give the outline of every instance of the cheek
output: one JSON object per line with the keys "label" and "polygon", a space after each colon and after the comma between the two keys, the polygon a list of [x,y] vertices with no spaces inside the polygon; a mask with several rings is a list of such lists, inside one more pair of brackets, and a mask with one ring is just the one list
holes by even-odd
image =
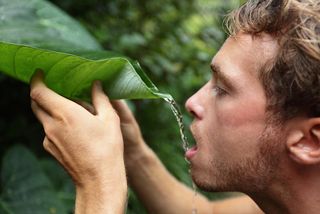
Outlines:
{"label": "cheek", "polygon": [[217,123],[216,131],[217,129],[216,137],[218,142],[223,145],[220,152],[245,155],[251,156],[250,151],[254,152],[258,142],[259,138],[265,127],[265,115],[264,106],[260,105],[255,102],[248,101],[244,103],[238,103],[235,105],[225,105],[221,107],[217,106],[216,111],[216,125]]}
{"label": "cheek", "polygon": [[226,102],[220,105],[216,105],[217,123],[224,127],[231,129],[240,127],[245,126],[250,126],[254,124],[264,124],[265,118],[265,103],[262,101],[243,99],[245,101],[240,101],[238,102],[234,101]]}

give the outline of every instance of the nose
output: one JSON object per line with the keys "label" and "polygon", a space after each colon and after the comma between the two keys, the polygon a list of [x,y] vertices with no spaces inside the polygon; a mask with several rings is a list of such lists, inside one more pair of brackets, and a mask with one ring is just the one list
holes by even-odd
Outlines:
{"label": "nose", "polygon": [[185,104],[185,107],[189,113],[193,115],[195,118],[196,119],[202,119],[203,117],[204,108],[203,107],[200,101],[200,91],[199,91],[196,93],[187,100]]}

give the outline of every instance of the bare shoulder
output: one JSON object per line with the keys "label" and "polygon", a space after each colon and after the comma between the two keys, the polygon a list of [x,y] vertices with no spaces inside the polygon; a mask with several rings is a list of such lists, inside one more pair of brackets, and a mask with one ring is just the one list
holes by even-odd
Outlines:
{"label": "bare shoulder", "polygon": [[244,196],[239,196],[219,201],[215,201],[211,202],[212,208],[213,213],[218,214],[235,214],[233,213],[242,214],[262,214],[264,213],[256,204],[250,197],[243,195]]}

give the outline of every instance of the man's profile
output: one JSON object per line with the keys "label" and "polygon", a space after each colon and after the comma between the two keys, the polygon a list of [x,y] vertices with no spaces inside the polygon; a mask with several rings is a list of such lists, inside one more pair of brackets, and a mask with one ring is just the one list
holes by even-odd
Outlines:
{"label": "man's profile", "polygon": [[[229,15],[228,22],[230,36],[211,61],[212,79],[187,101],[186,108],[194,117],[191,129],[197,145],[185,153],[190,162],[192,178],[199,188],[209,191],[240,191],[250,196],[226,200],[221,202],[212,202],[201,196],[197,197],[195,201],[198,213],[296,213],[319,213],[320,204],[320,17],[320,2],[316,0],[251,0]],[[193,192],[168,173],[156,156],[145,143],[138,125],[128,107],[122,102],[116,101],[111,104],[97,82],[93,87],[93,107],[83,107],[54,93],[43,84],[41,76],[37,75],[33,79],[31,88],[32,108],[44,127],[46,135],[44,146],[67,170],[75,182],[77,191],[76,213],[122,213],[125,209],[127,182],[133,188],[150,213],[191,213],[193,202]]]}

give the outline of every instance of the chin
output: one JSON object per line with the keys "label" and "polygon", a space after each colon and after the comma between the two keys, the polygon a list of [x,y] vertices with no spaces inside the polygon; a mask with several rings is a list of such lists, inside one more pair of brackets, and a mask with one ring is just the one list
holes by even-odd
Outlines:
{"label": "chin", "polygon": [[219,176],[220,172],[218,172],[219,168],[213,168],[209,166],[203,165],[197,165],[197,163],[202,163],[206,162],[202,160],[197,160],[196,156],[191,163],[191,171],[190,171],[192,179],[195,185],[200,189],[204,191],[211,192],[219,192],[234,191],[234,189],[229,185],[233,185],[228,182],[226,178]]}
{"label": "chin", "polygon": [[219,189],[208,181],[209,180],[199,178],[199,176],[192,176],[192,179],[194,183],[200,190],[210,192],[219,192]]}
{"label": "chin", "polygon": [[218,183],[214,181],[214,179],[209,180],[204,178],[202,178],[198,176],[192,176],[192,179],[194,183],[200,190],[208,192],[220,192],[235,191],[231,189],[227,186],[224,186],[217,184]]}
{"label": "chin", "polygon": [[[192,162],[191,164],[191,176],[194,183],[198,188],[204,191],[210,191],[208,192],[217,191],[214,184],[212,182],[212,178],[209,174],[205,173],[209,171],[208,170],[197,168]],[[193,160],[194,162],[196,161],[194,160]]]}

